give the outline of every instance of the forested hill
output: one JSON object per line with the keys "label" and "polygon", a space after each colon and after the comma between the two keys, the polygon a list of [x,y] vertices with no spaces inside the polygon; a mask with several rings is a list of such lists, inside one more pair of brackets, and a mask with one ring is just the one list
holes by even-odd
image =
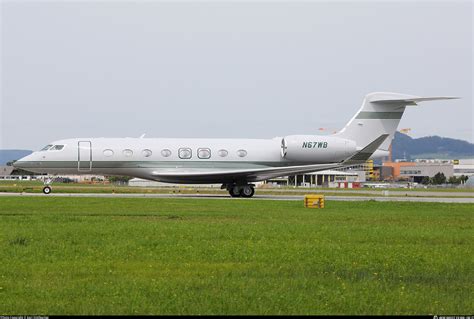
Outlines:
{"label": "forested hill", "polygon": [[433,136],[418,138],[412,138],[399,132],[396,132],[395,137],[392,143],[392,159],[402,159],[406,158],[408,160],[419,158],[429,159],[433,158],[440,159],[449,159],[472,158],[474,157],[474,144],[468,142],[463,140]]}

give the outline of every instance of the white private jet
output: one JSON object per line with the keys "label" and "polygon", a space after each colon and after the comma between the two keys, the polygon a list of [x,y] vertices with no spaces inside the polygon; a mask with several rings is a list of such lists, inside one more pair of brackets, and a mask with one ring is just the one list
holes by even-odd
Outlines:
{"label": "white private jet", "polygon": [[[293,135],[268,139],[255,139],[151,138],[83,138],[68,139],[56,141],[14,163],[15,167],[38,173],[56,174],[91,174],[129,176],[150,180],[173,183],[188,183],[193,184],[222,183],[222,188],[227,190],[232,197],[252,197],[255,191],[252,183],[272,178],[336,168],[364,163],[367,159],[388,156],[388,149],[406,106],[425,101],[453,99],[457,97],[422,97],[393,93],[371,93],[366,96],[360,109],[342,130],[332,135]],[[49,194],[52,188],[45,182],[44,193]]]}

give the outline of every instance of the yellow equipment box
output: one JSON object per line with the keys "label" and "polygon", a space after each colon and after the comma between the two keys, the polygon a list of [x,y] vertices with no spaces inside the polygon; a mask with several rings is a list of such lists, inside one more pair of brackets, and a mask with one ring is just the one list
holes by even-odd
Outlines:
{"label": "yellow equipment box", "polygon": [[324,208],[324,195],[306,195],[304,199],[304,206],[308,208]]}

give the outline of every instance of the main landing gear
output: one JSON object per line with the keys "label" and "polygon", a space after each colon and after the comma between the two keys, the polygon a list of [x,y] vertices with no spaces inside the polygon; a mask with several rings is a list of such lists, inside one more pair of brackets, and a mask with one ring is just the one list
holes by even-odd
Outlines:
{"label": "main landing gear", "polygon": [[240,197],[249,198],[253,196],[255,192],[254,187],[254,185],[250,184],[241,185],[231,184],[224,185],[221,187],[222,189],[226,188],[231,196],[234,197]]}

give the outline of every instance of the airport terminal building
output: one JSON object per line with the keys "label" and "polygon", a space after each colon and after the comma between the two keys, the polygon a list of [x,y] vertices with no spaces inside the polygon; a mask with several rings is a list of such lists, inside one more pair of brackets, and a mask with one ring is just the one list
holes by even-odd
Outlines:
{"label": "airport terminal building", "polygon": [[420,182],[425,177],[433,177],[438,173],[443,173],[447,179],[448,178],[453,176],[458,177],[463,175],[466,176],[470,176],[474,175],[474,159],[447,160],[431,159],[419,159],[412,162],[406,162],[402,161],[396,162],[384,162],[380,170],[381,179],[386,180],[404,180],[416,182]]}

